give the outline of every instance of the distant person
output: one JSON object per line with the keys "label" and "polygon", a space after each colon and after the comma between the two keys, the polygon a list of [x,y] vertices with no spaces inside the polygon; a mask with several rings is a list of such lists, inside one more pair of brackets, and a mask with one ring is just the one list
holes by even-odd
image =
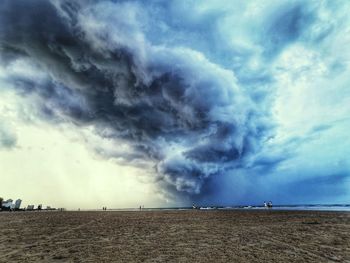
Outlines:
{"label": "distant person", "polygon": [[267,208],[272,208],[272,206],[273,206],[271,201],[269,201],[267,205],[269,207]]}

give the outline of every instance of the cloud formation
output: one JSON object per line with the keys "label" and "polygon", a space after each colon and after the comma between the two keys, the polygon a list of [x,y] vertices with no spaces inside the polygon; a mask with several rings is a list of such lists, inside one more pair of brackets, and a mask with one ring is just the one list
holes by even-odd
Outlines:
{"label": "cloud formation", "polygon": [[1,123],[0,126],[0,149],[2,148],[9,149],[15,146],[16,146],[17,141],[17,137],[15,133],[8,127]]}
{"label": "cloud formation", "polygon": [[[276,186],[301,182],[314,182],[314,177],[326,175],[312,171],[298,180],[290,167],[308,167],[304,162],[308,148],[316,149],[311,142],[323,139],[313,137],[331,132],[335,119],[342,118],[349,109],[341,98],[322,101],[329,93],[323,84],[337,76],[338,82],[334,84],[337,92],[343,92],[349,82],[348,71],[349,48],[345,47],[345,36],[340,33],[349,31],[344,9],[350,6],[341,0],[338,4],[317,1],[284,3],[272,0],[263,5],[258,1],[238,2],[232,7],[213,1],[194,2],[188,1],[73,1],[16,1],[4,0],[0,8],[0,35],[1,81],[20,95],[35,103],[35,116],[52,123],[71,122],[78,127],[91,127],[98,137],[123,144],[123,150],[113,149],[107,145],[90,145],[94,150],[105,158],[112,158],[138,166],[148,164],[156,179],[167,191],[195,199],[218,194],[228,182],[233,188],[247,188],[263,174],[271,183],[277,173],[290,166],[284,178],[276,179]],[[325,122],[316,116],[321,107],[335,107],[338,112],[332,116],[328,114]],[[317,98],[310,110],[304,115],[307,95]],[[312,120],[304,126],[297,124],[304,117]],[[342,44],[344,55],[339,57],[336,49]],[[347,174],[343,169],[335,171],[330,169],[329,173]],[[240,198],[247,198],[248,190],[240,193]],[[265,194],[254,188],[257,192],[255,200]],[[329,152],[314,162],[329,158]]]}

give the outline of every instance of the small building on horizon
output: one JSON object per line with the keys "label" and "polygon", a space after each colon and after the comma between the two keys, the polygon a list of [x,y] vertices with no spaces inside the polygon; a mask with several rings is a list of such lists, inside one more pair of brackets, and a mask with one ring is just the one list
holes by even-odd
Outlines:
{"label": "small building on horizon", "polygon": [[8,209],[12,208],[13,202],[13,200],[12,199],[8,199],[8,200],[2,202],[2,207],[8,208]]}
{"label": "small building on horizon", "polygon": [[15,201],[14,208],[16,210],[20,209],[21,204],[22,200],[20,199],[18,199]]}

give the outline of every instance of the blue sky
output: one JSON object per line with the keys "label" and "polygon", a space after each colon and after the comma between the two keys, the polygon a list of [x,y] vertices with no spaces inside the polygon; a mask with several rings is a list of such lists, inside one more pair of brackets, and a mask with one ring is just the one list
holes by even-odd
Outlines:
{"label": "blue sky", "polygon": [[[141,200],[146,204],[158,206],[196,202],[206,204],[225,204],[260,203],[265,200],[272,200],[276,203],[348,203],[350,196],[350,139],[348,132],[350,125],[350,26],[349,1],[110,1],[4,1],[0,9],[0,173],[6,180],[20,184],[15,193],[35,202],[44,198],[54,187],[61,195],[48,201],[66,206],[74,198],[75,204],[89,207],[107,203],[112,206],[135,206]],[[28,190],[28,185],[34,181],[45,191]],[[17,162],[26,162],[26,169],[16,166]],[[89,193],[90,199],[84,199],[84,193]],[[81,182],[80,188],[71,182]],[[45,167],[44,162],[49,162],[52,166]],[[11,191],[1,188],[9,196]]]}

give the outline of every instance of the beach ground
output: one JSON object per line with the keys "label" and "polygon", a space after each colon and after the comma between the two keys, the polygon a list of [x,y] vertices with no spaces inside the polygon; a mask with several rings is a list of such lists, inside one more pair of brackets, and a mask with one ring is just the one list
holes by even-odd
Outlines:
{"label": "beach ground", "polygon": [[218,210],[208,211],[191,210],[187,211],[149,211],[121,212],[117,211],[95,212],[0,212],[0,262],[350,262],[350,213],[340,212],[292,211],[228,211]]}

